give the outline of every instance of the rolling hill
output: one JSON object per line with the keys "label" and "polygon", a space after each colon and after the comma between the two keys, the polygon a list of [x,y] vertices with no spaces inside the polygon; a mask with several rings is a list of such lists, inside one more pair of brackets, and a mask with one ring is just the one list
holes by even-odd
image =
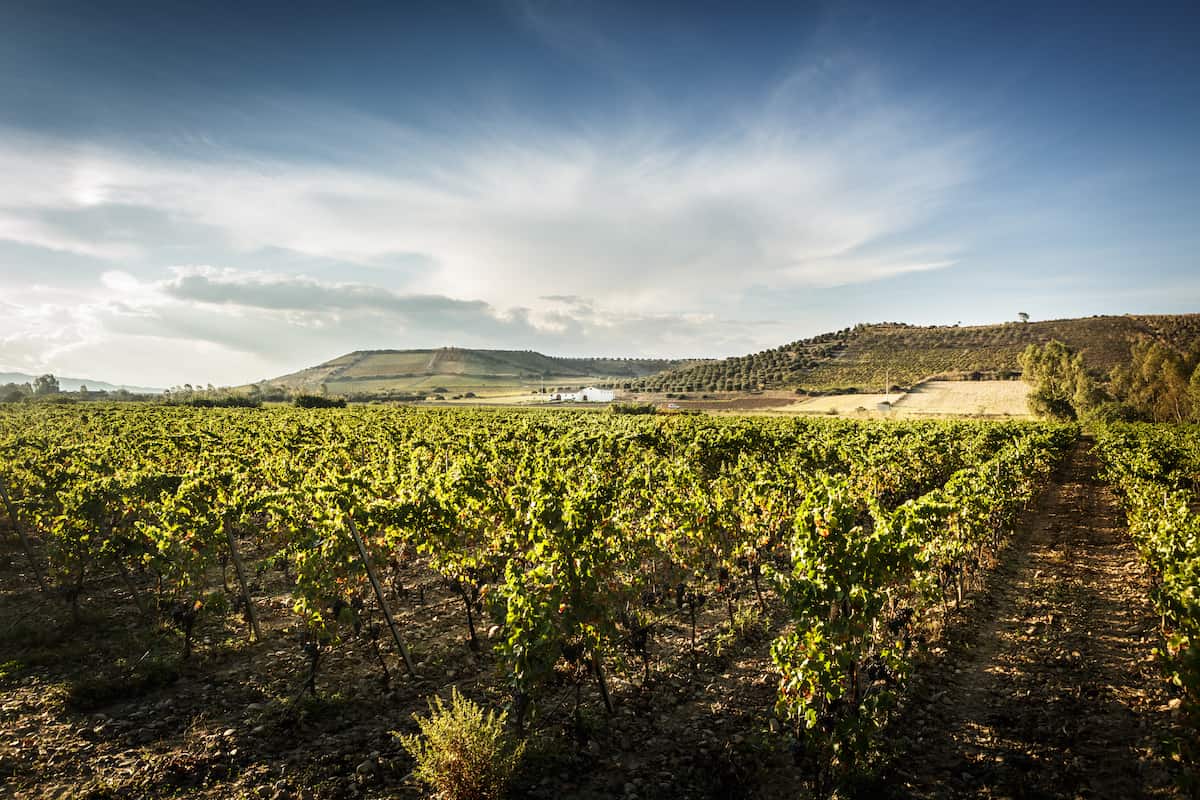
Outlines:
{"label": "rolling hill", "polygon": [[[83,378],[57,377],[61,390],[71,392],[78,391],[83,385],[92,391],[103,391],[112,392],[123,390],[136,394],[161,394],[163,389],[157,388],[117,384]],[[33,383],[37,376],[24,373],[10,372],[0,372],[0,387],[9,383],[22,384]]]}
{"label": "rolling hill", "polygon": [[1200,347],[1200,314],[1108,316],[975,326],[918,326],[901,323],[865,324],[808,338],[750,355],[716,360],[557,358],[535,352],[457,348],[355,351],[310,368],[259,383],[260,387],[364,397],[441,393],[500,395],[528,392],[544,385],[548,389],[596,384],[637,392],[747,392],[763,390],[797,390],[802,392],[879,391],[886,385],[909,387],[932,378],[1013,378],[1019,373],[1018,356],[1027,346],[1059,339],[1082,353],[1090,370],[1101,377],[1129,357],[1131,344],[1143,337],[1164,342],[1184,352]]}
{"label": "rolling hill", "polygon": [[578,386],[588,383],[615,383],[637,379],[698,362],[665,359],[558,358],[531,351],[511,351],[455,348],[355,351],[307,369],[266,381],[266,385],[296,391],[326,391],[332,394],[355,395],[382,395],[402,393],[429,393],[433,391],[495,393],[532,390],[544,384],[549,389],[567,385]]}
{"label": "rolling hill", "polygon": [[880,390],[885,384],[910,386],[933,377],[964,377],[977,373],[982,377],[1013,377],[1019,371],[1018,356],[1029,344],[1043,344],[1055,338],[1083,353],[1086,365],[1098,375],[1106,375],[1114,366],[1128,359],[1132,343],[1144,337],[1164,342],[1184,352],[1200,346],[1200,314],[1164,316],[1127,315],[975,326],[916,326],[899,323],[860,325],[745,356],[693,364],[643,378],[618,382],[621,388],[639,391],[749,391],[791,388],[807,391]]}

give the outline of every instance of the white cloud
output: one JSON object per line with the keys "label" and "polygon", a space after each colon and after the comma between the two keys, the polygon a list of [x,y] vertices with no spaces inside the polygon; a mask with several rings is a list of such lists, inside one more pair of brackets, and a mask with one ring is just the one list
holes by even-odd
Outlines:
{"label": "white cloud", "polygon": [[351,350],[387,347],[433,347],[447,345],[523,349],[533,342],[550,353],[563,355],[694,356],[710,352],[714,342],[725,352],[743,352],[764,338],[783,335],[777,324],[723,320],[708,314],[647,313],[606,309],[583,297],[546,298],[546,306],[538,311],[523,307],[498,308],[482,301],[465,301],[438,295],[400,294],[377,286],[321,281],[308,277],[208,267],[186,267],[154,281],[142,281],[124,272],[107,272],[91,290],[53,291],[37,288],[16,293],[14,305],[0,305],[0,313],[15,316],[19,323],[12,336],[0,337],[0,367],[163,386],[188,382],[238,384],[295,370]]}
{"label": "white cloud", "polygon": [[[311,255],[369,263],[395,252],[429,253],[441,267],[425,290],[512,303],[552,291],[651,303],[695,280],[722,290],[736,289],[747,277],[828,285],[876,278],[879,269],[860,271],[851,258],[826,267],[824,261],[925,222],[970,173],[970,145],[943,135],[908,111],[876,105],[867,113],[846,101],[798,112],[808,97],[785,82],[758,113],[715,124],[719,132],[702,135],[643,124],[624,130],[471,129],[448,143],[382,124],[374,125],[371,168],[224,158],[200,161],[16,137],[11,133],[0,136],[0,237],[120,260],[159,242],[137,240],[139,231],[168,236],[184,223],[215,231],[243,251],[272,246]],[[896,258],[892,270],[900,273],[912,265]]]}
{"label": "white cloud", "polygon": [[[971,139],[944,134],[933,117],[885,103],[851,65],[833,63],[797,76],[700,134],[642,114],[601,127],[536,128],[517,122],[473,122],[448,138],[376,121],[313,111],[311,129],[321,137],[322,163],[256,158],[211,148],[170,155],[0,131],[0,239],[97,259],[111,270],[100,286],[86,280],[75,288],[88,294],[59,307],[31,295],[34,280],[54,286],[54,275],[34,275],[1,288],[22,311],[0,340],[0,361],[57,363],[72,352],[94,356],[105,335],[190,343],[239,353],[243,366],[220,370],[224,381],[241,369],[301,366],[346,345],[373,347],[459,342],[602,353],[693,354],[738,352],[793,339],[795,330],[760,322],[740,298],[750,288],[780,291],[851,284],[954,264],[956,242],[921,238],[919,234],[972,175],[975,149]],[[318,278],[253,269],[257,253],[286,253],[381,274],[369,284],[335,280],[330,267]],[[174,264],[239,264],[238,270],[165,269]],[[47,333],[55,313],[71,319],[63,331]]]}

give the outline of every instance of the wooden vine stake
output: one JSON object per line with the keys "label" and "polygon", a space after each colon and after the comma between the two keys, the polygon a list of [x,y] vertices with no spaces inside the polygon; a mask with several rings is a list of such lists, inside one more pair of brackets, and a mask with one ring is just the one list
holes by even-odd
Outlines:
{"label": "wooden vine stake", "polygon": [[16,509],[7,491],[6,485],[0,476],[0,499],[4,504],[12,524],[20,539],[24,551],[39,587],[44,592],[49,592],[41,571],[38,566],[31,547],[29,540],[23,527]]}
{"label": "wooden vine stake", "polygon": [[417,674],[407,647],[401,638],[394,619],[377,578],[363,541],[351,516],[347,515],[347,521],[350,532],[355,541],[372,587],[382,610],[393,638],[403,658],[410,676],[417,679]]}
{"label": "wooden vine stake", "polygon": [[254,640],[263,641],[259,627],[256,612],[251,598],[242,560],[233,535],[232,527],[226,519],[224,526],[225,532],[231,555],[242,592],[243,600],[246,606]]}

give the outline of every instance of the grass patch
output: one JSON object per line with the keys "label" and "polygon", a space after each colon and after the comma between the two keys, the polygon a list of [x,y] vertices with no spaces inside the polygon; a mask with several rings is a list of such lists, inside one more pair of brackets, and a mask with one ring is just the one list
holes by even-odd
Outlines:
{"label": "grass patch", "polygon": [[741,606],[735,609],[733,627],[723,626],[714,638],[715,655],[720,658],[731,651],[746,645],[760,641],[768,634],[770,626],[769,621],[761,612],[757,605],[752,604]]}
{"label": "grass patch", "polygon": [[25,669],[25,665],[21,661],[15,660],[10,660],[0,663],[0,682],[7,682],[9,679],[17,677]]}
{"label": "grass patch", "polygon": [[354,706],[354,702],[340,691],[319,695],[315,697],[306,693],[295,703],[294,712],[295,716],[302,720],[315,723],[335,720]]}

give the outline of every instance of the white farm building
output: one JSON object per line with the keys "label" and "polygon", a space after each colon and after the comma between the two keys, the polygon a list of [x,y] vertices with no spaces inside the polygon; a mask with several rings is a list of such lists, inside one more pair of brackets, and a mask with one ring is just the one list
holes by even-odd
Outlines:
{"label": "white farm building", "polygon": [[567,401],[604,403],[611,402],[615,399],[615,391],[608,389],[601,389],[593,387],[588,387],[576,392],[558,392],[548,395],[548,402],[563,402]]}

